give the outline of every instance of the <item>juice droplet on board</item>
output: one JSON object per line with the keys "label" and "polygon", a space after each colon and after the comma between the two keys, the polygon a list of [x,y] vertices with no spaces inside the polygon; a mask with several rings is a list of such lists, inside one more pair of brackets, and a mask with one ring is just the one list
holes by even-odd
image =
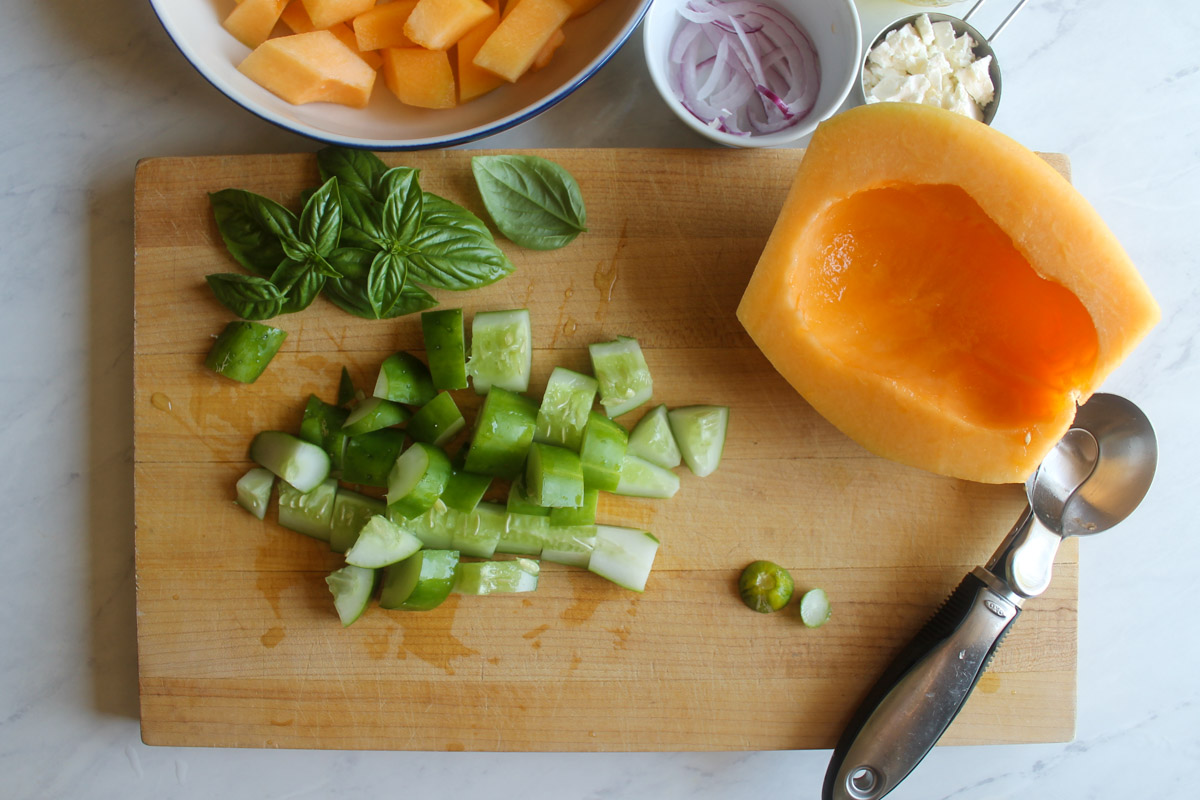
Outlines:
{"label": "juice droplet on board", "polygon": [[171,411],[173,407],[172,402],[169,397],[159,392],[156,392],[151,395],[150,402],[156,408],[163,411]]}

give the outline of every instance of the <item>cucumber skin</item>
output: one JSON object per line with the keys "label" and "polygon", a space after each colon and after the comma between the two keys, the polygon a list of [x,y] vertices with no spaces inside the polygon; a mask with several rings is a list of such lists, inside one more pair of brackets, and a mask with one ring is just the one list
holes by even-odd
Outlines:
{"label": "cucumber skin", "polygon": [[682,464],[682,455],[669,422],[667,407],[663,405],[658,405],[645,414],[631,430],[628,441],[627,452],[665,469],[672,469]]}
{"label": "cucumber skin", "polygon": [[374,395],[390,401],[416,406],[423,406],[437,395],[428,366],[410,353],[401,351],[389,356],[381,365]]}
{"label": "cucumber skin", "polygon": [[348,437],[343,460],[342,480],[348,483],[381,488],[386,488],[388,475],[403,447],[406,435],[398,429],[385,428],[355,437]]}
{"label": "cucumber skin", "polygon": [[[370,398],[360,405],[358,410],[347,415],[340,432],[348,436],[358,436],[378,430],[399,425],[409,420],[411,413],[398,403],[381,398]],[[372,399],[376,401],[366,413],[359,413]]]}
{"label": "cucumber skin", "polygon": [[330,543],[331,551],[344,554],[355,542],[361,529],[371,516],[386,514],[386,505],[384,501],[345,489],[339,489],[334,504]]}
{"label": "cucumber skin", "polygon": [[490,487],[493,480],[492,476],[479,475],[455,468],[440,498],[447,506],[464,513],[469,513],[475,509]]}
{"label": "cucumber skin", "polygon": [[579,508],[583,503],[585,487],[581,463],[577,454],[565,448],[541,443],[532,443],[526,464],[525,485],[527,496],[536,505],[551,508],[558,507]]}
{"label": "cucumber skin", "polygon": [[537,406],[528,398],[496,386],[487,395],[475,421],[475,428],[465,461],[465,469],[470,472],[512,479],[522,471],[536,423]]}
{"label": "cucumber skin", "polygon": [[680,478],[673,472],[627,453],[623,461],[618,485],[613,493],[622,496],[668,499],[674,496],[680,488]]}
{"label": "cucumber skin", "polygon": [[346,554],[346,563],[366,568],[378,569],[400,561],[421,549],[423,544],[419,538],[382,516],[375,516],[370,519],[360,532],[359,538]]}
{"label": "cucumber skin", "polygon": [[[282,431],[264,431],[257,434],[252,441],[249,450],[251,460],[274,473],[278,477],[302,492],[310,491],[320,485],[328,476],[332,466],[328,453],[318,446]],[[310,475],[297,475],[295,470],[288,470],[289,465],[295,467],[295,459],[286,459],[281,462],[275,455],[276,450],[284,445],[313,459],[319,467]]]}
{"label": "cucumber skin", "polygon": [[[449,457],[439,448],[423,442],[416,442],[396,460],[388,479],[388,510],[409,518],[414,518],[423,514],[433,507],[444,490],[452,471]],[[419,479],[403,496],[392,499],[393,473],[400,467],[409,454],[418,451],[423,452],[426,459],[426,467]]]}
{"label": "cucumber skin", "polygon": [[[378,580],[378,571],[367,568],[347,565],[326,577],[326,583],[334,598],[334,604],[342,626],[347,627],[357,621],[365,611]],[[353,588],[359,590],[358,596],[354,598],[355,603],[347,612],[339,602],[342,598],[342,590]]]}
{"label": "cucumber skin", "polygon": [[233,321],[228,324],[217,337],[205,361],[206,367],[216,373],[232,380],[247,384],[255,382],[265,370],[282,345],[287,336],[286,331],[251,321]]}
{"label": "cucumber skin", "polygon": [[430,443],[440,447],[465,427],[465,419],[450,393],[441,391],[436,397],[413,414],[406,427],[407,434],[417,441]]}
{"label": "cucumber skin", "polygon": [[[379,604],[383,609],[421,611],[432,610],[445,601],[453,588],[456,578],[459,553],[454,550],[438,550],[422,549],[402,561],[387,567],[382,582]],[[402,591],[403,584],[414,581],[408,593]],[[416,576],[410,574],[415,570]]]}
{"label": "cucumber skin", "polygon": [[621,466],[627,450],[628,435],[623,427],[602,414],[592,410],[584,430],[580,453],[585,489],[592,488],[602,491],[614,491],[619,483]]}
{"label": "cucumber skin", "polygon": [[530,559],[519,558],[511,561],[464,562],[459,564],[459,572],[453,592],[458,594],[483,595],[504,592],[527,592],[536,590],[540,571],[538,562]]}
{"label": "cucumber skin", "polygon": [[596,542],[588,566],[589,571],[632,591],[643,592],[660,543],[658,539],[646,531],[616,526],[599,525],[596,531]]}
{"label": "cucumber skin", "polygon": [[[683,460],[697,477],[707,477],[719,467],[728,431],[729,410],[728,406],[695,405],[673,409],[668,414],[668,420],[682,454]],[[704,452],[700,452],[695,439],[706,435],[719,437],[719,443],[712,445]],[[719,426],[719,432],[715,427],[711,430],[697,430],[697,426],[701,427],[706,425]]]}
{"label": "cucumber skin", "polygon": [[566,507],[550,509],[549,522],[552,527],[575,527],[595,524],[597,514],[599,490],[592,488],[585,488],[583,504],[576,508]]}
{"label": "cucumber skin", "polygon": [[464,527],[452,535],[450,548],[460,551],[461,555],[489,559],[493,557],[500,539],[504,532],[507,519],[507,514],[503,507],[493,503],[481,502],[467,515]]}
{"label": "cucumber skin", "polygon": [[278,521],[281,526],[298,533],[326,542],[331,541],[333,517],[339,483],[334,479],[330,478],[309,492],[301,492],[285,482],[278,483]]}
{"label": "cucumber skin", "polygon": [[466,389],[468,385],[466,366],[465,333],[462,308],[422,312],[421,317],[422,330],[431,377],[436,390]]}
{"label": "cucumber skin", "polygon": [[526,474],[522,473],[512,481],[507,499],[506,510],[511,513],[523,514],[535,516],[548,516],[551,512],[550,508],[539,505],[529,498],[526,486]]}

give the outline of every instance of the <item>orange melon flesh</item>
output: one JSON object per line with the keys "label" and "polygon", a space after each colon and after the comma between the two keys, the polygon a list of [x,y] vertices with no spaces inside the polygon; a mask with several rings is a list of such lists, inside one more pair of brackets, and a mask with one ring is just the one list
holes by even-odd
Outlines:
{"label": "orange melon flesh", "polygon": [[345,22],[367,11],[375,5],[376,0],[302,0],[305,10],[316,29],[324,29],[341,22]]}
{"label": "orange melon flesh", "polygon": [[491,72],[476,66],[473,62],[474,57],[484,42],[496,28],[500,21],[499,8],[499,0],[490,0],[489,5],[492,13],[464,35],[456,44],[456,54],[459,96],[458,101],[462,103],[483,95],[504,84],[503,79]]}
{"label": "orange melon flesh", "polygon": [[448,53],[443,50],[428,50],[421,48],[390,48],[384,51],[384,63],[383,72],[386,84],[401,103],[417,107],[434,109],[451,108],[456,105],[456,87]]}
{"label": "orange melon flesh", "polygon": [[531,71],[537,71],[547,66],[556,51],[565,41],[565,35],[560,27],[551,36],[538,52],[535,57],[530,67]]}
{"label": "orange melon flesh", "polygon": [[538,54],[569,17],[573,9],[563,0],[522,0],[508,10],[500,24],[479,50],[474,59],[475,64],[496,74],[513,83],[530,68]]}
{"label": "orange melon flesh", "polygon": [[418,0],[395,0],[384,5],[378,5],[370,10],[354,18],[353,27],[359,50],[366,51],[380,50],[392,47],[411,47],[415,45],[404,33],[404,26],[416,5]]}
{"label": "orange melon flesh", "polygon": [[404,26],[404,33],[413,42],[422,47],[433,50],[445,50],[452,46],[470,30],[492,14],[492,8],[483,0],[419,0]]}
{"label": "orange melon flesh", "polygon": [[336,103],[358,108],[365,107],[369,100],[376,74],[355,52],[326,29],[311,32],[269,39],[254,50],[238,67],[241,72],[268,90],[290,103],[301,104],[320,101]]}
{"label": "orange melon flesh", "polygon": [[940,474],[987,483],[1019,482],[1029,476],[1070,425],[1076,410],[1160,319],[1156,302],[1110,230],[1074,188],[1035,154],[985,125],[940,109],[914,104],[888,103],[861,107],[834,117],[818,128],[738,309],[738,318],[770,361],[815,409],[852,438],[879,455]]}
{"label": "orange melon flesh", "polygon": [[223,25],[231,34],[247,47],[254,48],[267,40],[283,12],[289,0],[242,0],[224,20]]}
{"label": "orange melon flesh", "polygon": [[[343,22],[332,25],[325,29],[334,35],[348,47],[355,51],[364,62],[373,69],[378,69],[382,64],[382,57],[377,53],[370,50],[365,51],[359,48],[355,33],[348,24]],[[305,33],[317,30],[300,0],[290,0],[279,19],[294,33]]]}

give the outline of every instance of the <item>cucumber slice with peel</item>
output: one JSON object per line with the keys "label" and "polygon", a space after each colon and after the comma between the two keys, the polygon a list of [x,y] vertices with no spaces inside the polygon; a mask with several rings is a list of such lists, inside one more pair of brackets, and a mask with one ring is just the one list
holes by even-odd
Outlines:
{"label": "cucumber slice with peel", "polygon": [[408,420],[411,415],[409,411],[397,403],[378,397],[371,397],[364,400],[349,413],[342,426],[342,432],[348,436],[355,436],[398,425]]}
{"label": "cucumber slice with peel", "polygon": [[650,373],[638,340],[627,337],[619,337],[614,341],[591,344],[589,348],[594,373],[598,382],[600,401],[610,419],[635,409],[651,398],[653,386]]}
{"label": "cucumber slice with peel", "polygon": [[256,435],[251,444],[249,452],[251,459],[301,492],[312,491],[328,477],[331,467],[330,457],[321,447],[281,431],[263,431]]}
{"label": "cucumber slice with peel", "polygon": [[387,486],[387,476],[401,452],[405,439],[404,431],[392,428],[385,428],[353,437],[347,437],[341,476],[342,480],[349,483],[383,488]]}
{"label": "cucumber slice with peel", "polygon": [[465,389],[468,385],[466,372],[465,341],[463,312],[461,308],[422,312],[421,317],[422,331],[433,384],[437,390]]}
{"label": "cucumber slice with peel", "polygon": [[400,455],[389,473],[387,499],[389,509],[410,518],[420,516],[432,507],[444,490],[453,469],[448,456],[439,448],[424,442],[416,442]]}
{"label": "cucumber slice with peel", "polygon": [[659,405],[644,415],[629,433],[627,452],[666,469],[671,469],[680,465],[682,458],[681,453],[670,427],[666,405]]}
{"label": "cucumber slice with peel", "polygon": [[484,558],[491,559],[505,530],[507,521],[507,513],[503,507],[493,503],[481,502],[467,515],[464,525],[453,532],[450,544],[451,548],[457,550],[464,556]]}
{"label": "cucumber slice with peel", "polygon": [[585,489],[581,506],[573,508],[569,507],[554,508],[550,510],[549,522],[552,527],[568,527],[595,524],[597,514],[599,491],[595,489]]}
{"label": "cucumber slice with peel", "polygon": [[370,518],[361,530],[355,543],[347,552],[345,557],[348,564],[369,568],[381,568],[400,561],[421,549],[423,543],[416,536],[393,523],[386,516],[378,515]]}
{"label": "cucumber slice with peel", "polygon": [[331,526],[330,548],[335,552],[345,553],[355,542],[361,529],[372,516],[386,514],[386,504],[382,500],[364,495],[347,489],[339,489],[335,498]]}
{"label": "cucumber slice with peel", "polygon": [[593,378],[562,367],[556,367],[550,375],[538,413],[533,441],[567,448],[578,453],[584,430],[598,390],[598,382]]}
{"label": "cucumber slice with peel", "polygon": [[575,508],[583,505],[584,493],[584,479],[579,456],[573,451],[566,448],[535,442],[530,447],[525,474],[525,489],[530,501],[542,507],[566,507]]}
{"label": "cucumber slice with peel", "polygon": [[623,587],[638,592],[643,591],[659,546],[659,540],[647,531],[616,526],[598,525],[596,529],[596,541],[588,565],[590,571]]}
{"label": "cucumber slice with peel", "polygon": [[548,561],[581,568],[587,568],[593,551],[595,547],[597,526],[593,524],[566,526],[551,526],[547,532],[545,541],[540,556],[543,561]]}
{"label": "cucumber slice with peel", "polygon": [[831,616],[831,606],[826,592],[822,589],[816,588],[805,593],[802,597],[800,603],[800,612],[802,621],[807,627],[814,628],[819,627],[829,620]]}
{"label": "cucumber slice with peel", "polygon": [[466,421],[450,393],[442,392],[412,415],[406,427],[407,433],[416,441],[429,443],[441,447],[466,427]]}
{"label": "cucumber slice with peel", "polygon": [[471,356],[466,366],[475,390],[480,395],[487,394],[494,385],[515,393],[528,390],[532,363],[532,335],[529,311],[525,309],[477,312],[472,321]]}
{"label": "cucumber slice with peel", "polygon": [[275,479],[275,474],[265,468],[257,467],[251,469],[236,482],[236,502],[260,520],[264,519]]}
{"label": "cucumber slice with peel", "polygon": [[538,516],[549,516],[551,509],[540,505],[529,498],[526,488],[526,477],[523,473],[515,478],[511,483],[506,506],[508,512]]}
{"label": "cucumber slice with peel", "polygon": [[466,526],[467,515],[449,508],[439,500],[423,514],[410,519],[390,509],[387,517],[403,529],[415,535],[427,549],[458,549],[452,546],[453,537],[458,531]]}
{"label": "cucumber slice with peel", "polygon": [[281,526],[293,531],[327,542],[331,541],[333,514],[339,482],[330,477],[313,490],[303,493],[286,483],[280,482],[278,490],[278,521]]}
{"label": "cucumber slice with peel", "polygon": [[627,433],[623,427],[598,412],[591,411],[581,440],[580,459],[586,488],[613,492],[618,486],[623,460],[627,450]]}
{"label": "cucumber slice with peel", "polygon": [[548,516],[543,516],[506,512],[505,527],[495,548],[496,552],[528,556],[539,556],[545,543],[549,527]]}
{"label": "cucumber slice with peel", "polygon": [[625,496],[666,499],[674,496],[680,488],[680,477],[672,471],[651,463],[634,455],[627,454],[622,462],[618,484],[613,494]]}
{"label": "cucumber slice with peel", "polygon": [[398,352],[385,359],[380,368],[373,394],[377,397],[408,405],[423,406],[435,397],[436,392],[428,366],[408,352]]}
{"label": "cucumber slice with peel", "polygon": [[532,440],[536,422],[537,406],[528,398],[496,386],[486,396],[478,414],[464,464],[466,471],[512,479],[521,473]]}
{"label": "cucumber slice with peel", "polygon": [[454,587],[460,554],[454,550],[440,550],[422,549],[404,560],[387,568],[383,577],[379,603],[380,607],[387,609],[418,610],[431,610],[444,602]]}
{"label": "cucumber slice with peel", "polygon": [[348,565],[326,576],[326,583],[333,596],[335,609],[343,626],[347,627],[357,620],[366,609],[375,584],[376,570]]}
{"label": "cucumber slice with peel", "polygon": [[440,498],[446,505],[464,513],[468,513],[474,510],[488,490],[493,480],[492,476],[478,475],[455,467]]}
{"label": "cucumber slice with peel", "polygon": [[500,593],[530,592],[536,590],[540,571],[539,562],[524,557],[511,560],[499,561],[459,562],[458,575],[453,592],[458,594],[475,595],[486,595]]}
{"label": "cucumber slice with peel", "polygon": [[668,414],[668,420],[685,463],[699,477],[705,477],[716,470],[721,460],[728,427],[729,408],[724,406],[697,405],[673,409]]}
{"label": "cucumber slice with peel", "polygon": [[286,331],[251,321],[234,321],[229,323],[217,337],[205,361],[207,367],[218,374],[240,383],[253,383],[264,371],[283,343],[287,335]]}

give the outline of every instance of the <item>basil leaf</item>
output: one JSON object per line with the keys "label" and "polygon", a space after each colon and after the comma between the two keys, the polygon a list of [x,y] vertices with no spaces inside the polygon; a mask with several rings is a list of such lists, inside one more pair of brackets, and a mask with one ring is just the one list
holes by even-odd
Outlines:
{"label": "basil leaf", "polygon": [[318,264],[317,258],[303,261],[285,260],[279,266],[270,280],[286,295],[282,313],[294,313],[308,307],[323,287],[327,277]]}
{"label": "basil leaf", "polygon": [[342,273],[335,268],[327,259],[319,255],[315,255],[308,262],[311,268],[315,271],[328,277],[338,278],[343,277]]}
{"label": "basil leaf", "polygon": [[228,309],[243,319],[252,320],[266,320],[283,313],[286,297],[273,283],[261,277],[244,275],[237,273],[220,273],[207,275],[205,279],[218,300]]}
{"label": "basil leaf", "polygon": [[360,280],[365,282],[369,273],[372,262],[378,251],[360,248],[348,247],[341,247],[329,255],[328,262],[335,271],[339,272],[341,277],[351,280]]}
{"label": "basil leaf", "polygon": [[398,167],[389,170],[380,177],[377,193],[377,197],[384,202],[381,228],[385,238],[393,242],[404,244],[410,241],[422,224],[422,194],[418,182],[419,171],[405,167]]}
{"label": "basil leaf", "polygon": [[490,241],[494,241],[494,237],[485,223],[467,209],[441,196],[428,192],[423,192],[423,224],[430,225],[447,225],[456,226],[475,232]]}
{"label": "basil leaf", "polygon": [[[329,279],[326,283],[324,290],[326,298],[346,312],[367,319],[376,319],[375,314],[367,297],[365,282],[344,279]],[[389,319],[433,308],[437,305],[437,300],[420,288],[408,283],[404,288],[395,304],[380,318]]]}
{"label": "basil leaf", "polygon": [[281,262],[271,276],[270,281],[285,295],[290,292],[292,288],[303,276],[310,269],[307,258],[301,259],[288,258]]}
{"label": "basil leaf", "polygon": [[514,267],[490,236],[481,234],[470,226],[450,224],[448,217],[445,224],[425,224],[409,244],[409,278],[419,283],[436,288],[463,290],[481,287],[501,279],[514,271]]}
{"label": "basil leaf", "polygon": [[343,223],[340,244],[357,247],[377,247],[384,239],[382,225],[383,207],[373,197],[355,192],[340,192]]}
{"label": "basil leaf", "polygon": [[386,165],[372,152],[335,146],[330,146],[317,151],[317,162],[323,182],[335,176],[344,194],[356,193],[368,197],[373,196],[373,189],[379,178],[387,169]]}
{"label": "basil leaf", "polygon": [[253,193],[235,189],[226,189],[208,195],[219,232],[231,256],[244,268],[257,275],[268,277],[284,257],[279,238],[274,226],[265,224],[260,204],[273,202]]}
{"label": "basil leaf", "polygon": [[547,250],[565,246],[586,229],[586,212],[579,188],[574,178],[558,164],[536,156],[526,155],[473,156],[472,170],[486,208],[500,232],[514,243],[530,249]]}
{"label": "basil leaf", "polygon": [[405,285],[407,276],[407,260],[402,255],[383,250],[376,255],[372,262],[366,285],[368,300],[376,317],[382,317],[395,305]]}
{"label": "basil leaf", "polygon": [[312,247],[317,256],[327,256],[338,246],[342,227],[342,215],[337,178],[332,176],[306,201],[300,217],[298,236],[302,242]]}

